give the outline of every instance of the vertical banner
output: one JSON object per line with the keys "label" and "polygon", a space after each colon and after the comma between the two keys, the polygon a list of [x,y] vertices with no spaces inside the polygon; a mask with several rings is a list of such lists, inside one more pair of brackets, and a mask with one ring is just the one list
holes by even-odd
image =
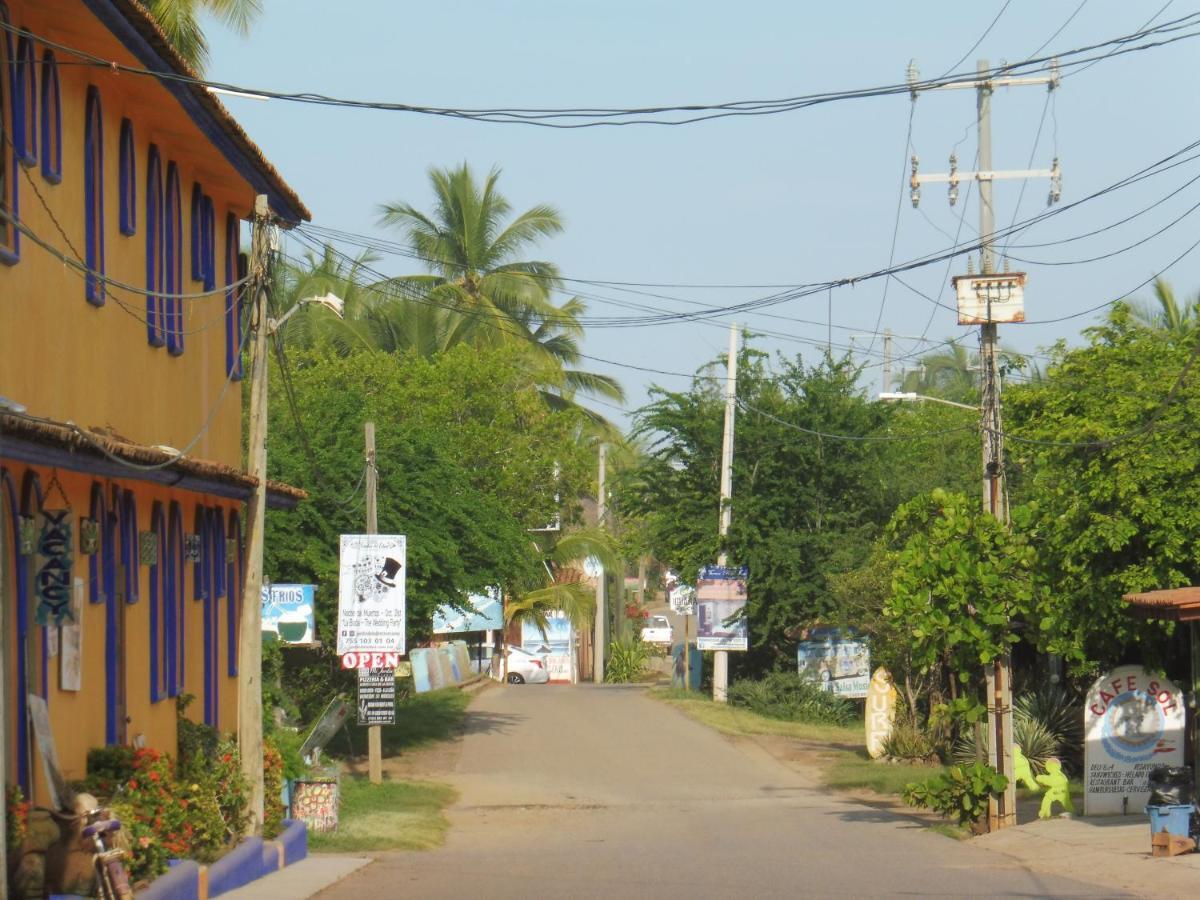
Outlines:
{"label": "vertical banner", "polygon": [[701,650],[723,650],[746,651],[748,647],[748,627],[744,612],[747,596],[748,568],[740,567],[708,565],[701,569],[696,586],[696,601],[698,625],[696,646]]}
{"label": "vertical banner", "polygon": [[388,725],[395,725],[395,705],[396,693],[394,668],[358,668],[358,722],[359,726]]}
{"label": "vertical banner", "polygon": [[405,652],[405,614],[406,538],[402,535],[342,535],[340,551],[337,653],[341,655],[359,652]]}

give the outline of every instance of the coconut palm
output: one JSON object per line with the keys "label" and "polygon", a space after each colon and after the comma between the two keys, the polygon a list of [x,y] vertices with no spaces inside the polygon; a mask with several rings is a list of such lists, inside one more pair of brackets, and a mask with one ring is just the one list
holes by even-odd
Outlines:
{"label": "coconut palm", "polygon": [[1131,313],[1134,321],[1146,328],[1176,336],[1187,336],[1194,332],[1200,324],[1200,292],[1182,305],[1179,303],[1172,287],[1164,278],[1160,277],[1154,281],[1154,304],[1142,300],[1131,305]]}
{"label": "coconut palm", "polygon": [[168,40],[184,60],[198,73],[203,75],[208,61],[208,43],[201,27],[201,13],[208,13],[243,35],[248,34],[250,26],[261,11],[260,0],[148,0],[145,4],[149,12],[162,29]]}
{"label": "coconut palm", "polygon": [[549,613],[563,612],[577,630],[587,627],[595,613],[595,596],[592,587],[583,580],[583,564],[589,557],[600,561],[608,571],[620,571],[621,565],[613,538],[606,530],[595,528],[582,528],[560,535],[544,552],[544,562],[547,578],[545,583],[516,593],[508,600],[505,610],[506,624],[530,622],[545,636]]}
{"label": "coconut palm", "polygon": [[920,369],[904,373],[898,381],[902,391],[961,401],[969,400],[977,395],[979,384],[979,370],[978,354],[970,353],[959,343],[950,343],[944,352],[930,354],[920,358]]}

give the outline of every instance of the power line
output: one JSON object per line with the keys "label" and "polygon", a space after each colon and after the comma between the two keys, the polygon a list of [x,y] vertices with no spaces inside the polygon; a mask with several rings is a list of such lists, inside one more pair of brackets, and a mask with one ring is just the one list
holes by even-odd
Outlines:
{"label": "power line", "polygon": [[949,68],[941,77],[943,78],[948,74],[957,70],[960,65],[971,56],[971,55],[982,43],[991,32],[1010,5],[1011,0],[1005,0],[1002,6],[985,30],[969,49],[953,64]]}

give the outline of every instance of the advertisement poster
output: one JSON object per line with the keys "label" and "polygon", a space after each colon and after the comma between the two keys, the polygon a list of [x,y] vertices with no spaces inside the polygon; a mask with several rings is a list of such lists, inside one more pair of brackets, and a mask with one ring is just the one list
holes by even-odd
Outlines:
{"label": "advertisement poster", "polygon": [[549,613],[546,634],[542,634],[536,625],[526,621],[522,627],[522,648],[530,652],[544,656],[551,682],[572,682],[574,671],[573,660],[574,636],[569,619],[561,612]]}
{"label": "advertisement poster", "polygon": [[396,690],[394,670],[389,668],[372,669],[358,668],[358,725],[395,725],[395,712]]}
{"label": "advertisement poster", "polygon": [[503,628],[503,609],[499,588],[489,588],[485,595],[469,595],[462,603],[460,609],[450,605],[441,606],[434,612],[433,627],[433,634],[446,634],[498,630]]}
{"label": "advertisement poster", "polygon": [[1149,674],[1139,666],[1123,666],[1113,670],[1095,682],[1087,695],[1084,713],[1085,745],[1085,815],[1141,814],[1150,798],[1149,772],[1159,766],[1182,766],[1184,761],[1185,710],[1182,693],[1169,679]]}
{"label": "advertisement poster", "polygon": [[748,649],[748,626],[743,614],[747,598],[748,568],[710,565],[701,569],[695,588],[698,630],[696,645],[701,650],[727,650],[744,651]]}
{"label": "advertisement poster", "polygon": [[799,643],[797,651],[798,671],[820,684],[823,689],[848,699],[864,699],[868,693],[871,675],[869,645],[850,631],[836,628],[815,628],[810,630],[807,639]]}
{"label": "advertisement poster", "polygon": [[341,655],[352,652],[375,651],[405,652],[405,610],[406,538],[402,535],[341,535],[340,555],[337,653]]}
{"label": "advertisement poster", "polygon": [[269,584],[262,587],[262,631],[268,636],[273,634],[283,643],[305,646],[315,644],[314,586],[305,584]]}

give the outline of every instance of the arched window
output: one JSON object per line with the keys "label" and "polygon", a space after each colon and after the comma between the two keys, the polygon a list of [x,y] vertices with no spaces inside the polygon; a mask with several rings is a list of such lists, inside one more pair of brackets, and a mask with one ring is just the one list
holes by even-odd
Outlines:
{"label": "arched window", "polygon": [[156,501],[152,506],[151,519],[151,531],[157,538],[157,554],[154,561],[149,567],[149,641],[150,699],[153,704],[166,697],[166,682],[168,667],[169,628],[168,623],[170,615],[168,597],[170,581],[165,550],[166,546],[164,518],[161,503]]}
{"label": "arched window", "polygon": [[14,135],[13,140],[20,161],[27,166],[35,165],[37,161],[37,119],[38,97],[36,55],[32,40],[27,36],[21,36],[17,43],[17,62],[14,95],[17,99],[18,114],[14,123]]}
{"label": "arched window", "polygon": [[238,677],[238,640],[241,617],[242,595],[245,556],[240,517],[237,510],[231,510],[228,517],[228,534],[236,548],[227,561],[228,602],[227,607],[227,673],[229,677]]}
{"label": "arched window", "polygon": [[105,303],[104,193],[103,188],[104,166],[102,116],[99,91],[92,85],[87,91],[84,150],[85,236],[86,263],[88,270],[85,281],[85,291],[88,302],[98,306]]}
{"label": "arched window", "polygon": [[221,598],[225,596],[225,583],[228,578],[225,541],[225,522],[220,508],[209,509],[208,542],[205,550],[206,564],[211,566],[210,591],[204,607],[204,633],[203,637],[204,655],[204,722],[215,727],[218,723],[220,686],[219,667],[220,623]]}
{"label": "arched window", "polygon": [[[0,514],[8,514],[5,526],[8,556],[6,568],[14,575],[15,593],[11,598],[10,617],[11,640],[8,634],[0,635],[0,639],[11,641],[6,647],[7,659],[0,688],[8,692],[6,699],[9,709],[6,727],[11,728],[10,746],[15,746],[15,771],[8,772],[8,778],[19,784],[27,797],[30,789],[29,726],[27,706],[29,690],[29,618],[28,585],[29,573],[28,556],[22,553],[17,535],[19,529],[21,512],[17,485],[7,469],[0,468]],[[0,552],[6,552],[6,541],[0,539]],[[6,745],[2,751],[9,752]]]}
{"label": "arched window", "polygon": [[121,123],[120,140],[119,180],[120,194],[120,233],[129,236],[136,233],[136,161],[133,128],[131,121],[126,117]]}
{"label": "arched window", "polygon": [[153,346],[161,346],[165,343],[164,314],[162,293],[164,273],[164,221],[163,185],[161,163],[157,147],[151,143],[148,151],[145,218],[146,242],[146,317],[148,342]]}
{"label": "arched window", "polygon": [[52,184],[61,183],[62,163],[62,148],[61,137],[62,125],[60,84],[55,55],[50,49],[43,53],[41,80],[40,119],[41,131],[41,169],[43,177]]}
{"label": "arched window", "polygon": [[179,177],[176,163],[168,163],[165,201],[164,244],[165,248],[164,267],[165,271],[164,286],[165,297],[164,301],[166,338],[168,351],[173,355],[181,355],[184,349],[182,301],[173,295],[182,294],[183,278],[182,216]]}
{"label": "arched window", "polygon": [[138,542],[138,526],[136,500],[132,490],[125,489],[122,496],[120,520],[121,532],[121,558],[124,571],[124,594],[126,602],[130,604],[137,603],[139,599],[139,574],[140,558]]}
{"label": "arched window", "polygon": [[185,660],[185,624],[186,618],[184,565],[185,561],[181,510],[178,501],[172,501],[169,508],[167,546],[168,576],[170,580],[170,589],[167,594],[170,613],[167,689],[169,696],[176,697],[181,693],[184,684]]}
{"label": "arched window", "polygon": [[[14,224],[19,215],[17,176],[17,154],[14,130],[14,118],[20,94],[14,90],[12,33],[6,29],[0,29],[0,262],[11,265],[19,261],[19,233]],[[10,25],[7,7],[0,1],[0,24]],[[10,143],[14,148],[9,151]]]}
{"label": "arched window", "polygon": [[201,185],[197,182],[192,185],[190,212],[191,277],[193,281],[200,282],[204,281],[204,273],[202,241],[203,222],[202,224],[204,194]]}
{"label": "arched window", "polygon": [[[242,359],[242,334],[241,330],[243,289],[230,287],[226,292],[225,306],[226,354],[226,375],[235,381],[241,379],[243,374]],[[240,224],[236,216],[231,213],[227,215],[225,233],[225,285],[233,285],[239,278],[239,262]]]}
{"label": "arched window", "polygon": [[215,211],[212,198],[206,195],[203,199],[202,208],[202,280],[206,291],[216,290],[216,265],[215,254],[216,250],[215,217]]}
{"label": "arched window", "polygon": [[89,517],[96,523],[99,534],[99,543],[96,551],[90,554],[88,560],[89,576],[89,602],[96,604],[108,602],[115,592],[115,558],[113,548],[113,537],[109,529],[109,517],[103,488],[98,482],[93,484],[90,497]]}

